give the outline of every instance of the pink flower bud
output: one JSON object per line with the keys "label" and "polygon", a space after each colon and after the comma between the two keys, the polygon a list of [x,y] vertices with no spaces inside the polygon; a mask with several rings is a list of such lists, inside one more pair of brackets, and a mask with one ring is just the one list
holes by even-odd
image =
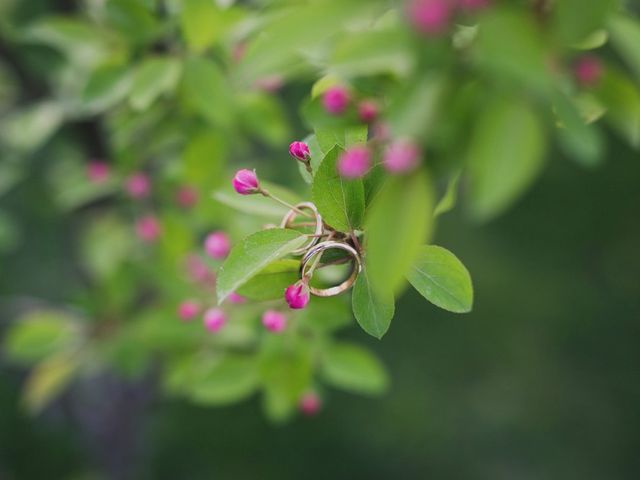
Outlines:
{"label": "pink flower bud", "polygon": [[198,191],[194,187],[188,186],[183,186],[179,188],[176,194],[176,201],[180,207],[185,208],[191,208],[197,203],[198,199]]}
{"label": "pink flower bud", "polygon": [[367,124],[372,123],[377,119],[379,112],[379,108],[377,103],[373,100],[364,100],[359,103],[358,108],[358,114],[359,118],[362,122]]}
{"label": "pink flower bud", "polygon": [[289,152],[291,156],[299,160],[304,162],[308,161],[310,155],[310,151],[308,146],[305,142],[295,141],[290,144],[289,148]]}
{"label": "pink flower bud", "polygon": [[200,283],[212,283],[215,281],[215,277],[205,262],[198,256],[193,253],[186,258],[185,265],[188,278],[193,282]]}
{"label": "pink flower bud", "polygon": [[601,61],[597,57],[590,55],[584,55],[578,59],[574,66],[574,75],[578,84],[586,88],[595,86],[601,78],[603,73],[603,67]]}
{"label": "pink flower bud", "polygon": [[384,153],[383,167],[390,173],[405,173],[417,167],[420,156],[420,150],[416,144],[408,140],[397,140],[388,145]]}
{"label": "pink flower bud", "polygon": [[186,321],[192,320],[196,316],[197,316],[200,310],[200,305],[196,302],[191,300],[187,300],[183,302],[178,306],[178,315],[181,320]]}
{"label": "pink flower bud", "polygon": [[301,398],[299,402],[299,408],[302,413],[307,416],[312,416],[317,414],[320,410],[322,405],[320,397],[314,392],[306,392]]}
{"label": "pink flower bud", "polygon": [[306,281],[301,280],[286,288],[285,293],[285,299],[287,303],[291,309],[301,309],[305,308],[308,303],[310,299],[310,293],[309,288]]}
{"label": "pink flower bud", "polygon": [[228,297],[229,302],[233,304],[237,304],[237,305],[246,303],[246,298],[234,292],[232,292]]}
{"label": "pink flower bud", "polygon": [[235,175],[232,181],[233,187],[238,194],[245,195],[254,194],[259,192],[259,184],[257,176],[255,172],[251,170],[245,169],[240,169]]}
{"label": "pink flower bud", "polygon": [[145,174],[141,172],[137,172],[126,179],[125,184],[125,189],[128,194],[131,198],[138,199],[144,198],[148,196],[150,192],[151,187],[151,183],[149,177]]}
{"label": "pink flower bud", "polygon": [[373,138],[381,142],[384,142],[390,139],[390,128],[388,123],[382,122],[376,122],[373,126]]}
{"label": "pink flower bud", "polygon": [[286,327],[286,317],[283,313],[273,310],[268,310],[263,313],[262,318],[262,323],[265,328],[271,332],[276,333],[283,331]]}
{"label": "pink flower bud", "polygon": [[459,5],[462,10],[468,12],[473,12],[487,8],[490,4],[492,0],[459,0]]}
{"label": "pink flower bud", "polygon": [[106,162],[95,160],[91,160],[88,164],[86,168],[86,173],[87,177],[91,182],[96,184],[105,182],[108,178],[110,174],[110,167]]}
{"label": "pink flower bud", "polygon": [[452,14],[452,0],[409,0],[407,7],[407,16],[414,29],[420,33],[431,36],[437,36],[442,34],[448,29]]}
{"label": "pink flower bud", "polygon": [[334,86],[325,91],[322,97],[322,104],[324,108],[329,114],[336,115],[341,115],[347,109],[350,100],[348,91],[343,86]]}
{"label": "pink flower bud", "polygon": [[278,91],[284,84],[283,78],[279,75],[272,75],[263,77],[256,80],[254,84],[257,89],[263,92],[268,93],[274,93]]}
{"label": "pink flower bud", "polygon": [[152,243],[157,239],[161,232],[161,228],[159,223],[157,219],[152,215],[148,215],[139,219],[136,223],[135,228],[137,236],[142,240],[148,243]]}
{"label": "pink flower bud", "polygon": [[223,311],[219,308],[211,308],[204,312],[203,320],[205,328],[210,332],[214,333],[219,331],[226,323],[226,316]]}
{"label": "pink flower bud", "polygon": [[356,146],[348,149],[341,154],[337,162],[337,169],[340,175],[346,178],[359,178],[365,175],[369,169],[371,161],[370,156],[370,152],[366,146]]}
{"label": "pink flower bud", "polygon": [[224,259],[228,254],[231,247],[231,243],[227,234],[221,231],[217,231],[209,234],[206,238],[204,244],[204,248],[206,252],[211,258],[218,259]]}

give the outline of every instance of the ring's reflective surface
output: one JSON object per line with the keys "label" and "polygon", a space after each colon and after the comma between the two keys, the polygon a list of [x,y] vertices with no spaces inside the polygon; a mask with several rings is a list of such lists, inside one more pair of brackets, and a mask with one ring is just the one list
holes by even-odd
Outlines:
{"label": "ring's reflective surface", "polygon": [[338,285],[329,288],[321,289],[309,285],[310,292],[314,295],[322,297],[327,297],[337,295],[349,289],[354,283],[358,275],[362,269],[362,264],[360,256],[356,249],[347,243],[332,241],[324,241],[309,249],[302,259],[300,270],[302,278],[307,276],[309,270],[316,260],[316,257],[321,256],[325,251],[333,249],[339,249],[348,253],[351,257],[352,268],[349,277],[343,282]]}
{"label": "ring's reflective surface", "polygon": [[[305,252],[310,248],[317,244],[324,232],[323,223],[322,219],[315,205],[311,202],[302,202],[295,205],[295,208],[302,211],[307,210],[311,212],[315,220],[315,226],[313,236],[310,236],[309,242],[303,246],[293,251],[292,254],[297,255],[303,254]],[[301,213],[291,208],[284,216],[280,225],[281,228],[289,228],[292,223]]]}

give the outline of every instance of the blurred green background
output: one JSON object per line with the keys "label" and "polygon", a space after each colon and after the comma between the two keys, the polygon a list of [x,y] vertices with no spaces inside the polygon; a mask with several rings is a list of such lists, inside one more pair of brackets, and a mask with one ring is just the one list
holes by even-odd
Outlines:
{"label": "blurred green background", "polygon": [[[477,302],[471,315],[458,316],[437,310],[411,291],[400,301],[392,329],[381,343],[354,328],[348,334],[375,348],[388,365],[394,383],[386,396],[367,400],[331,391],[327,408],[316,417],[275,428],[264,419],[255,400],[227,408],[201,408],[155,396],[150,388],[121,384],[107,396],[108,381],[73,388],[97,419],[91,436],[84,421],[69,413],[71,399],[68,393],[40,418],[30,418],[17,407],[21,372],[2,367],[0,381],[0,478],[89,478],[99,467],[123,476],[134,472],[135,478],[396,478],[579,479],[634,479],[640,469],[640,411],[640,352],[638,348],[640,308],[640,224],[638,220],[640,165],[636,154],[617,146],[601,169],[586,172],[558,157],[528,196],[507,214],[488,225],[471,228],[466,220],[456,213],[442,220],[436,239],[452,248],[473,272]],[[13,201],[21,202],[24,218],[39,219],[39,229],[28,232],[18,253],[4,261],[1,283],[2,294],[36,295],[54,300],[65,299],[67,284],[51,280],[67,274],[69,262],[66,240],[74,227],[44,213],[36,192],[17,192]],[[28,277],[34,264],[41,265],[42,276]]]}

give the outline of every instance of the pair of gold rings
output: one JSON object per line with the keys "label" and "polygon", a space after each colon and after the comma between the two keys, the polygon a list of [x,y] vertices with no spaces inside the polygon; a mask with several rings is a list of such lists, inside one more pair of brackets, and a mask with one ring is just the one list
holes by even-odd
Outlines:
{"label": "pair of gold rings", "polygon": [[347,253],[351,260],[351,270],[348,278],[339,284],[328,288],[317,288],[309,285],[310,292],[314,295],[322,297],[328,297],[337,295],[349,289],[355,282],[362,269],[362,263],[360,254],[349,242],[332,239],[336,233],[332,230],[328,231],[315,205],[311,202],[300,202],[283,217],[280,228],[290,228],[297,217],[305,212],[309,212],[314,220],[314,232],[310,235],[309,240],[306,244],[293,252],[294,255],[302,255],[300,270],[301,278],[310,279],[323,254],[329,250],[341,250]]}

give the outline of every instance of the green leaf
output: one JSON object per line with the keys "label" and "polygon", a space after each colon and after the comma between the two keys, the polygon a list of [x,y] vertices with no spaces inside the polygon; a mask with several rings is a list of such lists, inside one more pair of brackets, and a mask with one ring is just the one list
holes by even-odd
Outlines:
{"label": "green leaf", "polygon": [[189,58],[185,64],[182,84],[186,102],[214,126],[228,126],[232,123],[234,116],[234,103],[231,88],[218,65],[212,61],[204,58]]}
{"label": "green leaf", "polygon": [[459,170],[451,176],[447,184],[446,190],[444,194],[437,203],[434,212],[434,217],[436,217],[452,210],[457,205],[458,186],[461,175],[461,171]]}
{"label": "green leaf", "polygon": [[455,313],[465,313],[471,311],[473,302],[473,288],[469,273],[460,260],[452,253],[444,248],[433,245],[426,245],[421,248],[421,252],[406,277],[413,287],[430,302],[439,307]]}
{"label": "green leaf", "polygon": [[185,183],[196,186],[203,190],[208,190],[220,184],[224,178],[223,169],[224,164],[223,161],[226,155],[226,144],[221,135],[210,130],[194,134],[186,145],[182,157],[182,177]]}
{"label": "green leaf", "polygon": [[497,102],[492,102],[477,121],[477,126],[472,136],[467,158],[471,186],[468,198],[472,215],[479,220],[487,220],[503,212],[530,186],[542,169],[545,149],[545,137],[543,128],[538,117],[528,104],[514,99],[504,99]]}
{"label": "green leaf", "polygon": [[32,363],[41,360],[50,355],[71,348],[79,339],[79,332],[67,313],[50,310],[37,310],[20,317],[7,333],[4,343],[4,349],[7,356],[11,359],[18,362]]}
{"label": "green leaf", "polygon": [[[240,195],[231,188],[231,181],[228,185],[218,190],[213,193],[213,198],[220,203],[240,212],[266,217],[281,219],[290,209],[278,203],[258,195]],[[291,204],[301,203],[301,199],[294,193],[287,189],[260,179],[260,183],[262,187],[279,198]]]}
{"label": "green leaf", "polygon": [[392,135],[399,137],[411,137],[426,138],[434,125],[445,95],[447,82],[443,76],[430,73],[415,78],[407,85],[400,89],[392,100],[389,110],[388,119]]}
{"label": "green leaf", "polygon": [[293,413],[302,394],[309,389],[312,378],[312,356],[307,344],[303,343],[291,343],[290,339],[277,336],[270,336],[264,344],[261,354],[259,370],[264,392],[264,408],[267,415],[273,422],[281,422],[287,418]]}
{"label": "green leaf", "polygon": [[388,387],[389,380],[385,368],[371,352],[359,346],[347,343],[338,343],[330,346],[324,354],[322,360],[322,376],[326,382],[340,389],[356,393],[373,395],[383,393]]}
{"label": "green leaf", "polygon": [[279,299],[283,297],[284,291],[288,286],[296,282],[299,278],[300,261],[291,259],[281,259],[270,264],[263,269],[238,290],[237,293],[252,300],[261,301]]}
{"label": "green leaf", "polygon": [[554,15],[553,22],[554,27],[559,39],[567,44],[573,44],[582,41],[588,36],[597,30],[603,28],[608,17],[617,4],[616,0],[563,0],[558,2],[553,10]]}
{"label": "green leaf", "polygon": [[88,79],[81,96],[84,108],[93,113],[98,113],[113,108],[127,96],[131,87],[132,79],[128,66],[112,65],[106,65],[95,70]]}
{"label": "green leaf", "polygon": [[425,172],[414,172],[410,176],[394,177],[388,180],[377,195],[368,211],[365,227],[367,235],[365,260],[369,270],[369,280],[376,291],[383,293],[388,290],[396,292],[402,287],[404,277],[413,263],[422,244],[429,239],[432,230],[434,201],[431,183]]}
{"label": "green leaf", "polygon": [[369,334],[379,339],[381,339],[387,331],[395,312],[395,303],[393,293],[389,291],[382,292],[378,290],[374,290],[369,281],[367,268],[365,266],[358,277],[352,290],[352,306],[354,315],[360,326]]}
{"label": "green leaf", "polygon": [[601,163],[604,147],[604,142],[599,130],[593,125],[588,124],[586,120],[582,118],[578,109],[570,100],[562,95],[556,95],[554,102],[555,112],[559,122],[557,126],[556,133],[559,139],[562,149],[573,159],[580,164],[589,167],[597,165]]}
{"label": "green leaf", "polygon": [[613,44],[625,61],[635,73],[636,77],[640,80],[640,22],[635,18],[621,15],[617,15],[609,21],[611,38]]}
{"label": "green leaf", "polygon": [[541,37],[540,30],[534,23],[531,15],[514,10],[495,8],[489,10],[481,19],[480,30],[473,54],[473,58],[479,67],[498,79],[509,78],[517,83],[539,90],[547,91],[550,86],[550,77],[547,72],[546,63],[546,54],[543,47],[545,43]]}
{"label": "green leaf", "polygon": [[0,120],[0,141],[11,148],[23,152],[33,151],[40,147],[53,135],[63,122],[65,113],[63,106],[55,101],[44,101],[30,105],[22,110],[15,110]]}
{"label": "green leaf", "polygon": [[343,232],[348,232],[360,227],[364,213],[364,186],[360,179],[351,180],[345,179],[338,174],[336,166],[337,159],[343,150],[338,147],[334,147],[325,156],[314,177],[312,188],[312,200],[326,223]]}
{"label": "green leaf", "polygon": [[604,118],[618,134],[625,138],[633,148],[640,148],[640,92],[634,83],[624,74],[616,70],[612,66],[607,66],[606,71],[595,91],[597,97],[607,109]]}
{"label": "green leaf", "polygon": [[220,268],[217,279],[217,293],[218,303],[222,303],[229,294],[236,291],[267,266],[273,262],[289,254],[301,246],[307,241],[307,237],[293,230],[271,228],[250,235],[232,249],[228,257]]}
{"label": "green leaf", "polygon": [[130,226],[123,223],[118,217],[109,215],[96,218],[89,223],[83,234],[80,250],[83,265],[94,278],[103,279],[114,273],[129,256],[133,245],[133,239],[131,235]]}
{"label": "green leaf", "polygon": [[256,391],[259,379],[256,359],[248,355],[230,353],[205,368],[200,368],[199,372],[192,378],[193,383],[191,387],[190,396],[195,402],[207,405],[224,405],[240,401],[248,397]]}
{"label": "green leaf", "polygon": [[129,97],[130,104],[136,110],[145,110],[159,97],[163,94],[172,91],[175,87],[179,79],[181,66],[180,62],[174,58],[164,57],[147,57],[136,69],[134,75],[132,88]]}
{"label": "green leaf", "polygon": [[68,385],[81,364],[73,354],[66,352],[49,357],[38,364],[31,372],[24,387],[23,396],[23,401],[25,406],[30,413],[34,414],[38,413]]}
{"label": "green leaf", "polygon": [[21,230],[18,224],[12,215],[8,214],[5,210],[0,210],[0,253],[2,254],[13,251],[19,246],[21,238]]}
{"label": "green leaf", "polygon": [[220,10],[212,0],[184,0],[180,20],[182,31],[188,45],[191,50],[197,53],[201,52],[213,45],[224,35],[228,22],[224,11]]}
{"label": "green leaf", "polygon": [[[367,142],[368,128],[366,125],[360,125],[358,126],[326,126],[315,129],[315,136],[322,153],[327,154],[336,146],[343,148],[353,145],[364,144]],[[317,160],[319,165],[321,161]]]}
{"label": "green leaf", "polygon": [[344,297],[339,296],[333,297],[319,297],[315,298],[308,304],[306,308],[299,313],[296,320],[302,327],[307,328],[319,333],[329,333],[353,324],[352,312]]}

